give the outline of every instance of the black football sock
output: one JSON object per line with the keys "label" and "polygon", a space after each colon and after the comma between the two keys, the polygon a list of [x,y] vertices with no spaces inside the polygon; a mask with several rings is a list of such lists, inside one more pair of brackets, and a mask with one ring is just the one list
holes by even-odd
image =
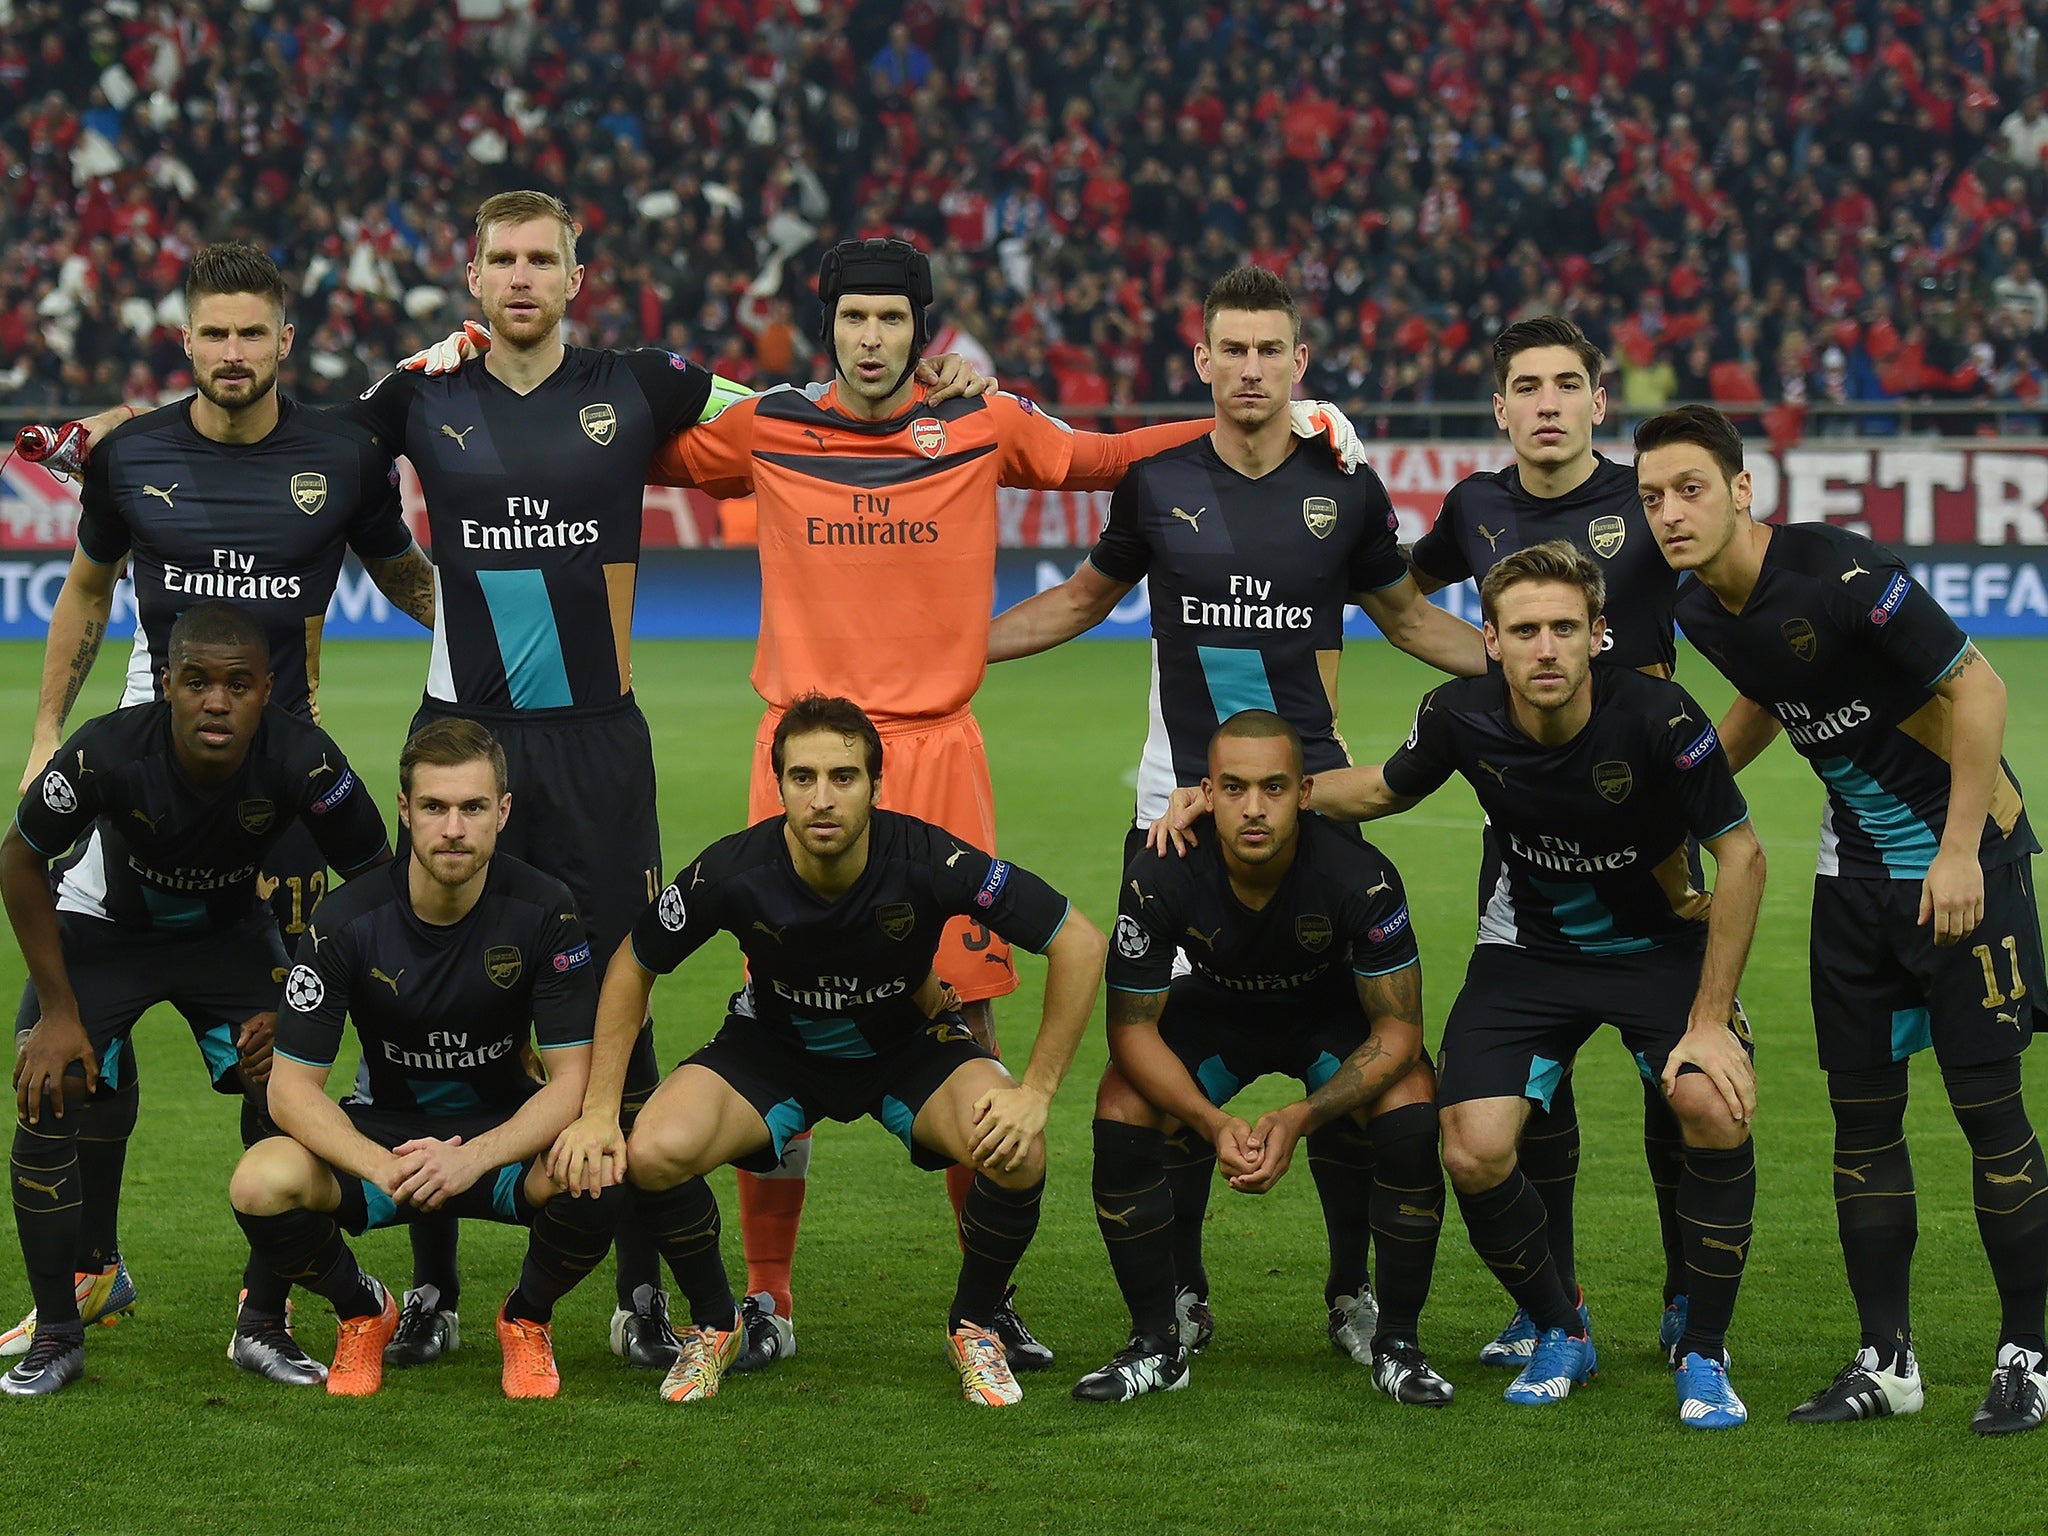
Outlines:
{"label": "black football sock", "polygon": [[452,1216],[430,1215],[407,1223],[412,1257],[412,1289],[433,1286],[439,1294],[437,1310],[458,1312],[461,1288],[459,1261],[460,1221]]}
{"label": "black football sock", "polygon": [[1217,1163],[1213,1145],[1186,1125],[1165,1138],[1165,1176],[1173,1207],[1172,1244],[1176,1287],[1191,1289],[1206,1299],[1210,1285],[1203,1262],[1203,1228]]}
{"label": "black football sock", "polygon": [[1684,1169],[1686,1152],[1681,1127],[1658,1082],[1643,1080],[1643,1135],[1644,1153],[1654,1191],[1664,1257],[1664,1299],[1667,1304],[1686,1291],[1688,1281],[1683,1236],[1678,1214],[1678,1192]]}
{"label": "black football sock", "polygon": [[62,1335],[82,1328],[77,1303],[73,1267],[80,1241],[82,1187],[75,1116],[55,1117],[47,1102],[36,1127],[18,1120],[11,1155],[11,1184],[18,1236],[40,1329],[53,1327]]}
{"label": "black football sock", "polygon": [[722,1221],[715,1197],[703,1177],[693,1177],[667,1190],[652,1191],[635,1184],[632,1196],[641,1225],[657,1251],[666,1262],[689,1309],[692,1326],[729,1330],[738,1327],[738,1313],[720,1251]]}
{"label": "black football sock", "polygon": [[1116,1282],[1130,1312],[1134,1333],[1173,1341],[1177,1336],[1172,1235],[1175,1208],[1164,1176],[1165,1136],[1156,1130],[1099,1119],[1093,1123],[1094,1158],[1092,1176],[1093,1203]]}
{"label": "black football sock", "polygon": [[1473,1194],[1457,1191],[1457,1198],[1473,1248],[1539,1330],[1563,1329],[1574,1334],[1578,1329],[1575,1297],[1567,1293],[1548,1251],[1545,1209],[1542,1199],[1517,1164],[1501,1184]]}
{"label": "black football sock", "polygon": [[977,1172],[960,1214],[959,1228],[962,1256],[956,1291],[949,1313],[948,1329],[957,1329],[965,1322],[989,1329],[1003,1302],[1009,1282],[1039,1225],[1044,1179],[1023,1190],[1011,1190]]}
{"label": "black football sock", "polygon": [[1533,1103],[1517,1149],[1517,1163],[1543,1202],[1551,1259],[1567,1296],[1576,1304],[1578,1288],[1575,1264],[1575,1191],[1581,1143],[1572,1073],[1567,1069],[1553,1093],[1548,1109]]}
{"label": "black football sock", "polygon": [[2038,1353],[2048,1351],[2044,1338],[2044,1300],[2048,1300],[2048,1209],[2039,1198],[2048,1188],[2041,1147],[2024,1109],[2019,1057],[1983,1066],[1943,1070],[1943,1076],[1953,1110],[1973,1153],[1973,1196],[1981,1238],[2001,1300],[2000,1345],[2016,1344]]}
{"label": "black football sock", "polygon": [[[279,1274],[252,1248],[245,1265],[242,1288],[244,1292],[239,1312],[240,1317],[251,1320],[283,1319],[286,1315],[291,1283]],[[281,1132],[268,1117],[265,1106],[245,1093],[241,1103],[240,1126],[242,1142],[245,1149]]]}
{"label": "black football sock", "polygon": [[136,1121],[139,1102],[139,1084],[132,1079],[117,1091],[99,1093],[70,1112],[77,1120],[77,1154],[82,1194],[77,1271],[103,1271],[119,1261],[119,1216],[126,1152]]}
{"label": "black football sock", "polygon": [[1374,1171],[1370,1194],[1370,1220],[1377,1243],[1377,1293],[1380,1310],[1375,1342],[1418,1339],[1420,1313],[1428,1296],[1442,1224],[1445,1185],[1438,1153],[1439,1120],[1434,1104],[1417,1103],[1379,1115],[1370,1122]]}
{"label": "black football sock", "polygon": [[1308,1163],[1323,1212],[1329,1252],[1329,1268],[1326,1275],[1325,1304],[1332,1307],[1339,1296],[1357,1296],[1367,1284],[1373,1220],[1374,1138],[1345,1114],[1305,1138]]}
{"label": "black football sock", "polygon": [[625,1186],[613,1243],[616,1253],[615,1296],[618,1309],[633,1311],[635,1292],[644,1285],[652,1293],[663,1289],[660,1256],[637,1220],[632,1187]]}
{"label": "black football sock", "polygon": [[532,1214],[528,1248],[519,1283],[504,1306],[506,1318],[544,1323],[551,1321],[556,1302],[600,1265],[610,1248],[626,1201],[623,1187],[614,1185],[595,1197],[558,1194]]}
{"label": "black football sock", "polygon": [[1756,1169],[1753,1141],[1746,1139],[1740,1147],[1730,1149],[1686,1147],[1677,1205],[1686,1251],[1688,1305],[1685,1332],[1675,1348],[1678,1360],[1693,1352],[1711,1360],[1721,1360],[1752,1236],[1756,1191]]}
{"label": "black football sock", "polygon": [[235,1212],[256,1254],[281,1276],[329,1300],[341,1320],[375,1316],[384,1305],[376,1286],[363,1274],[333,1215],[305,1210],[291,1210],[275,1215],[261,1216]]}
{"label": "black football sock", "polygon": [[1910,1276],[1918,1229],[1915,1182],[1904,1126],[1908,1095],[1908,1066],[1903,1062],[1877,1071],[1829,1073],[1829,1093],[1835,1128],[1832,1170],[1838,1230],[1848,1281],[1858,1312],[1862,1346],[1875,1350],[1884,1368],[1896,1368],[1910,1347]]}

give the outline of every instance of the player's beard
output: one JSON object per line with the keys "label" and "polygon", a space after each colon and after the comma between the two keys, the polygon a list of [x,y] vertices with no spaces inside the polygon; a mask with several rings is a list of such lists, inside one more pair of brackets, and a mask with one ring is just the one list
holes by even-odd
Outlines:
{"label": "player's beard", "polygon": [[1283,833],[1269,822],[1256,823],[1269,835],[1263,844],[1247,845],[1240,840],[1240,833],[1244,825],[1228,834],[1231,850],[1237,861],[1246,866],[1259,866],[1270,862],[1291,847],[1295,839],[1296,829],[1292,827]]}
{"label": "player's beard", "polygon": [[485,306],[485,317],[495,340],[517,347],[530,347],[544,344],[556,336],[566,313],[567,301],[565,295],[550,299],[529,292],[516,296],[537,306],[530,314],[515,317],[509,306],[515,295],[503,295],[493,304]]}
{"label": "player's beard", "polygon": [[218,408],[231,414],[247,410],[267,397],[276,386],[278,363],[273,357],[266,365],[248,359],[237,366],[247,377],[222,383],[219,376],[228,365],[220,365],[209,373],[195,375],[195,385],[201,395]]}
{"label": "player's beard", "polygon": [[1549,668],[1562,675],[1562,686],[1554,685],[1540,693],[1533,692],[1533,668],[1519,680],[1511,680],[1511,685],[1524,704],[1533,710],[1546,711],[1564,708],[1580,695],[1590,677],[1591,659],[1589,655],[1583,658],[1569,659],[1561,657]]}
{"label": "player's beard", "polygon": [[459,887],[474,879],[490,856],[489,852],[465,846],[461,851],[469,856],[459,860],[442,858],[438,855],[454,851],[444,848],[422,849],[415,843],[413,856],[428,878],[436,884],[451,889]]}

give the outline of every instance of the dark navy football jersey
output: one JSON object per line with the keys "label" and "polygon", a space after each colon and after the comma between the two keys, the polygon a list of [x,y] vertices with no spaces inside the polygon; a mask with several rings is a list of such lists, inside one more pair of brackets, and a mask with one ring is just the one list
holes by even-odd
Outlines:
{"label": "dark navy football jersey", "polygon": [[256,889],[259,865],[295,819],[305,821],[328,864],[345,877],[370,865],[387,848],[386,829],[374,801],[332,739],[318,727],[273,705],[266,707],[245,764],[224,786],[202,793],[189,783],[175,759],[168,702],[129,706],[88,722],[67,740],[22,801],[15,820],[22,836],[38,853],[53,859],[91,832],[97,833],[60,884],[57,906],[143,931],[211,931],[230,927],[263,908]]}
{"label": "dark navy football jersey", "polygon": [[1122,583],[1147,579],[1154,649],[1150,727],[1139,770],[1137,820],[1144,825],[1163,812],[1174,787],[1198,783],[1206,771],[1207,745],[1221,720],[1253,707],[1277,712],[1301,733],[1310,773],[1346,765],[1350,760],[1337,731],[1335,695],[1345,606],[1354,596],[1397,584],[1407,573],[1396,539],[1397,523],[1383,484],[1368,466],[1346,476],[1321,444],[1306,444],[1262,478],[1249,479],[1225,463],[1208,435],[1134,464],[1113,493],[1109,522],[1088,559],[1103,575]]}
{"label": "dark navy football jersey", "polygon": [[1749,817],[1709,715],[1677,684],[1622,667],[1592,671],[1593,709],[1587,726],[1561,747],[1544,747],[1525,734],[1512,717],[1507,683],[1501,674],[1454,680],[1424,696],[1408,740],[1382,767],[1388,789],[1416,799],[1435,791],[1455,771],[1469,780],[1493,828],[1501,867],[1480,915],[1478,941],[1566,955],[1607,955],[1705,943],[1709,899],[1693,882],[1686,838],[1710,841]]}
{"label": "dark navy football jersey", "polygon": [[1656,667],[1669,677],[1676,663],[1672,613],[1679,579],[1664,560],[1645,518],[1633,469],[1597,455],[1594,473],[1576,489],[1556,498],[1536,497],[1523,488],[1518,465],[1467,477],[1449,492],[1432,528],[1411,548],[1416,571],[1444,584],[1482,578],[1499,559],[1533,545],[1562,538],[1594,556],[1607,578],[1606,642],[1596,661],[1638,669]]}
{"label": "dark navy football jersey", "polygon": [[245,609],[263,628],[270,644],[275,706],[311,717],[316,713],[322,627],[347,546],[368,562],[402,556],[413,542],[401,515],[392,441],[339,417],[301,407],[281,394],[279,422],[265,438],[250,444],[216,443],[192,426],[190,397],[123,423],[94,449],[86,469],[77,534],[80,551],[103,566],[128,557],[135,591],[136,627],[123,703],[132,705],[160,697],[170,629],[179,614],[199,601],[224,598]]}
{"label": "dark navy football jersey", "polygon": [[617,352],[570,347],[556,372],[523,395],[491,375],[482,358],[442,376],[394,371],[342,410],[401,448],[418,472],[426,500],[437,579],[436,624],[426,693],[433,699],[472,707],[527,710],[599,707],[616,703],[629,685],[620,663],[630,626],[649,462],[657,446],[678,429],[697,421],[711,392],[712,375],[678,357],[657,349]]}
{"label": "dark navy football jersey", "polygon": [[354,1022],[363,1066],[356,1095],[382,1108],[447,1116],[516,1106],[536,1090],[521,1060],[529,1037],[543,1051],[588,1045],[593,1036],[599,972],[570,894],[562,882],[508,856],[493,857],[477,904],[457,924],[436,926],[417,917],[408,893],[409,857],[330,895],[301,939],[277,1015],[275,1050],[293,1060],[324,1069],[335,1064],[347,1020]]}
{"label": "dark navy football jersey", "polygon": [[1210,986],[1272,1002],[1332,998],[1339,1002],[1356,1001],[1354,976],[1382,976],[1419,962],[1403,885],[1393,865],[1381,851],[1309,812],[1302,816],[1295,860],[1265,906],[1254,911],[1233,891],[1213,820],[1196,822],[1196,843],[1185,858],[1143,850],[1127,865],[1106,973],[1108,986],[1124,992],[1159,993],[1170,989],[1176,949],[1185,953],[1196,977]]}
{"label": "dark navy football jersey", "polygon": [[[1817,866],[1821,874],[1869,878],[1921,879],[1938,851],[1946,822],[1950,785],[1950,710],[1933,689],[1966,651],[1970,641],[1936,600],[1909,575],[1899,556],[1861,535],[1823,523],[1799,523],[1773,529],[1757,583],[1739,615],[1730,613],[1705,585],[1690,580],[1681,592],[1677,617],[1686,634],[1743,695],[1772,713],[1827,787]],[[2016,776],[2003,762],[1979,846],[1986,867],[2038,852]]]}
{"label": "dark navy football jersey", "polygon": [[808,1050],[837,1057],[870,1057],[903,1042],[931,1025],[912,997],[929,976],[945,922],[956,916],[970,916],[1015,946],[1042,953],[1067,918],[1068,901],[1039,878],[914,817],[876,810],[871,817],[867,865],[851,889],[834,899],[818,894],[798,876],[785,841],[783,817],[768,819],[714,844],[676,876],[643,915],[630,936],[635,956],[645,969],[666,975],[722,928],[734,935],[746,957],[749,981],[731,1007]]}

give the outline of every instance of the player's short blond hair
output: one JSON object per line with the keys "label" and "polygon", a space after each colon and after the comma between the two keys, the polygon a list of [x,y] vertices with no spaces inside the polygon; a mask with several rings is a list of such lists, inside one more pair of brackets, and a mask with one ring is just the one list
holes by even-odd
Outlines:
{"label": "player's short blond hair", "polygon": [[1567,540],[1557,539],[1524,548],[1499,560],[1487,572],[1479,587],[1483,619],[1488,623],[1496,623],[1498,599],[1510,587],[1530,581],[1555,582],[1579,587],[1585,595],[1589,623],[1603,614],[1606,593],[1604,573],[1589,555]]}
{"label": "player's short blond hair", "polygon": [[576,262],[577,226],[566,205],[553,195],[535,190],[513,190],[495,194],[485,200],[476,211],[474,256],[480,261],[491,226],[501,223],[514,224],[539,219],[553,219],[562,230],[562,245],[566,266],[573,267]]}

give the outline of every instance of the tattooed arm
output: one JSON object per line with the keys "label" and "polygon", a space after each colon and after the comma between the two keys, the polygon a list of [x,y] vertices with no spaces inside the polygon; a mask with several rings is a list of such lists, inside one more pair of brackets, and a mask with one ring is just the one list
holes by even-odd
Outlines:
{"label": "tattooed arm", "polygon": [[1355,978],[1359,997],[1372,1027],[1367,1039],[1341,1063],[1326,1083],[1309,1096],[1263,1116],[1253,1128],[1250,1147],[1260,1160],[1254,1172],[1229,1180],[1235,1189],[1258,1194],[1270,1190],[1287,1171],[1296,1142],[1339,1116],[1355,1112],[1371,1104],[1406,1076],[1421,1057],[1423,1040],[1420,966],[1417,962],[1383,976]]}
{"label": "tattooed arm", "polygon": [[1941,845],[1924,878],[1918,922],[1933,922],[1935,944],[1945,946],[1959,943],[1979,925],[1984,915],[1984,882],[1979,850],[1996,783],[2002,771],[2000,764],[2007,709],[2006,689],[2001,679],[1972,644],[1935,684],[1935,692],[1950,705],[1950,795]]}
{"label": "tattooed arm", "polygon": [[119,563],[102,564],[76,550],[55,604],[49,627],[30,752],[18,793],[24,795],[43,771],[62,740],[64,725],[90,672],[108,628]]}
{"label": "tattooed arm", "polygon": [[385,560],[365,562],[365,569],[378,589],[392,605],[412,617],[430,632],[435,625],[435,578],[433,565],[423,550],[415,543],[402,554]]}

